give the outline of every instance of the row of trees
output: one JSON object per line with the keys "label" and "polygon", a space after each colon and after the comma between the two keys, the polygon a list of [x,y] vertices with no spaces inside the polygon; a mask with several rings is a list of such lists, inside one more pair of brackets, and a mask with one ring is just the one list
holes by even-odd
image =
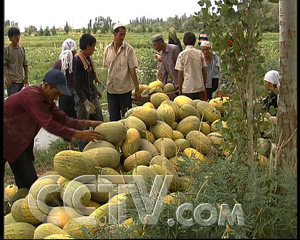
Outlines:
{"label": "row of trees", "polygon": [[[199,12],[197,16],[192,15],[188,16],[185,13],[181,16],[176,15],[172,17],[167,18],[165,22],[162,18],[156,18],[154,19],[145,17],[145,16],[139,18],[131,19],[127,30],[130,32],[140,33],[151,32],[160,32],[165,30],[172,26],[176,28],[178,32],[196,31],[205,30],[205,24],[199,24],[199,19],[202,19],[202,12]],[[116,23],[108,16],[108,17],[99,16],[94,18],[93,22],[91,18],[87,24],[87,27],[83,27],[82,29],[77,29],[76,32],[91,33],[95,34],[98,33],[102,33],[104,34],[112,30],[112,26]],[[262,7],[266,13],[266,19],[270,22],[264,27],[263,31],[268,31],[279,32],[279,11],[277,6],[268,2],[263,2]],[[58,30],[64,30],[67,35],[71,30],[72,32],[72,28],[67,21],[63,29],[58,29],[54,26],[50,29],[47,25],[44,30],[41,26],[39,30],[34,26],[32,25],[25,27],[25,33],[32,35],[45,36],[56,35]],[[14,26],[18,27],[18,23],[13,21],[7,20],[4,22],[5,30],[6,35],[9,27]]]}

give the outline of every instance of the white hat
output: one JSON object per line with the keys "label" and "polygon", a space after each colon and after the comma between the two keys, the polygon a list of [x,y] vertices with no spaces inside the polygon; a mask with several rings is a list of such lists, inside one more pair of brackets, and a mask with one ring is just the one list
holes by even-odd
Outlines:
{"label": "white hat", "polygon": [[209,47],[207,48],[212,48],[212,44],[208,41],[202,41],[200,46]]}
{"label": "white hat", "polygon": [[280,76],[278,71],[274,70],[271,70],[267,72],[264,77],[264,81],[266,81],[276,85],[276,86],[280,86]]}
{"label": "white hat", "polygon": [[118,29],[116,28],[122,27],[126,28],[124,24],[120,23],[118,23],[114,25],[113,30]]}

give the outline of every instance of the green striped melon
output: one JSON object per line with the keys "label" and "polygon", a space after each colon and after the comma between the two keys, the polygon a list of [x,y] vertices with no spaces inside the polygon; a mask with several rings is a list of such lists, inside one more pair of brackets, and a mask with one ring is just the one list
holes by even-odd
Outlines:
{"label": "green striped melon", "polygon": [[130,128],[134,128],[138,130],[141,137],[145,137],[146,136],[146,132],[147,128],[144,122],[140,119],[134,116],[128,116],[130,117],[120,120],[126,127],[127,129]]}
{"label": "green striped melon", "polygon": [[88,216],[99,207],[101,206],[101,204],[92,200],[91,200],[86,207],[80,209],[80,213],[81,211],[84,216]]}
{"label": "green striped melon", "polygon": [[35,229],[34,234],[34,239],[43,239],[48,236],[54,234],[67,234],[67,232],[66,232],[59,227],[51,223],[44,223],[42,224],[41,224]]}
{"label": "green striped melon", "polygon": [[136,166],[133,170],[132,175],[141,175],[144,180],[145,181],[149,181],[149,180],[153,182],[155,178],[156,174],[157,176],[156,172],[147,166],[143,165],[138,165],[140,166]]}
{"label": "green striped melon", "polygon": [[150,159],[151,161],[152,156],[150,152],[144,150],[140,150],[126,158],[124,162],[124,167],[126,171],[130,171],[135,167],[139,165],[149,165]]}
{"label": "green striped melon", "polygon": [[111,168],[105,167],[101,168],[100,166],[99,171],[99,175],[106,176],[104,177],[112,183],[115,184],[123,184],[124,182],[123,176],[116,170]]}
{"label": "green striped melon", "polygon": [[200,124],[200,131],[206,135],[208,135],[209,134],[211,130],[211,127],[207,122],[203,122],[203,120]]}
{"label": "green striped melon", "polygon": [[158,121],[155,125],[150,126],[150,131],[152,132],[156,139],[163,138],[168,138],[172,139],[174,137],[173,135],[173,131],[171,127],[166,123],[162,121]]}
{"label": "green striped melon", "polygon": [[200,118],[200,117],[199,113],[195,107],[189,104],[184,104],[181,108],[180,106],[179,115],[181,120],[189,116],[195,116],[199,118]]}
{"label": "green striped melon", "polygon": [[158,87],[163,88],[164,85],[162,81],[158,80],[154,80],[156,81],[153,81],[148,84],[149,88],[153,88]]}
{"label": "green striped melon", "polygon": [[179,121],[180,119],[179,114],[179,110],[180,110],[179,106],[172,101],[170,100],[166,100],[162,102],[161,105],[164,104],[166,104],[170,106],[170,108],[171,106],[175,114],[175,121]]}
{"label": "green striped melon", "polygon": [[68,234],[52,234],[50,235],[49,235],[43,239],[76,239],[74,238]]}
{"label": "green striped melon", "polygon": [[199,151],[203,154],[207,154],[210,150],[211,146],[211,141],[206,135],[199,131],[195,130],[192,131],[191,131],[186,135],[186,139],[190,142],[191,147],[194,148]]}
{"label": "green striped melon", "polygon": [[96,141],[91,141],[84,147],[83,152],[94,148],[106,147],[110,147],[114,149],[115,149],[115,146],[111,143],[107,141],[103,140],[98,140]]}
{"label": "green striped melon", "polygon": [[189,116],[183,119],[179,122],[177,127],[176,130],[180,131],[185,137],[190,131],[195,130],[199,130],[200,124],[200,119],[198,117],[194,116]]}
{"label": "green striped melon", "polygon": [[225,142],[225,140],[221,133],[217,132],[211,132],[213,133],[209,133],[207,136],[211,141],[212,146],[216,147],[217,148],[221,147]]}
{"label": "green striped melon", "polygon": [[118,204],[116,203],[111,203],[109,202],[104,204],[98,208],[88,216],[90,217],[94,217],[101,221],[99,222],[106,223],[116,223],[116,222],[118,218]]}
{"label": "green striped melon", "polygon": [[134,153],[138,151],[140,146],[140,141],[141,137],[140,136],[139,131],[134,128],[130,128],[127,130],[127,134],[125,139],[123,142],[121,147],[123,155],[126,157],[127,157]]}
{"label": "green striped melon", "polygon": [[[120,154],[116,151],[118,150],[108,147],[100,147],[102,148],[97,148],[91,149],[82,153],[85,155],[96,160],[99,167],[110,167],[114,169],[117,167],[120,161]],[[92,174],[93,172],[89,173]]]}
{"label": "green striped melon", "polygon": [[161,92],[157,92],[157,93],[152,94],[150,98],[150,101],[155,107],[157,109],[163,101],[168,100],[170,100],[169,96],[166,94]]}
{"label": "green striped melon", "polygon": [[59,177],[59,175],[55,174],[57,175],[51,175],[39,178],[33,183],[30,189],[30,192],[34,198],[46,203],[47,205],[51,205],[49,203],[55,202],[59,202],[61,201],[60,197],[60,193],[59,186],[57,183],[57,181]]}
{"label": "green striped melon", "polygon": [[68,234],[77,238],[90,239],[94,239],[100,231],[103,226],[100,221],[96,218],[94,218],[87,216],[81,216],[83,217],[79,217],[72,219],[66,223],[63,229],[63,231],[67,232]]}
{"label": "green striped melon", "polygon": [[218,110],[212,105],[205,101],[201,101],[197,103],[196,107],[200,115],[200,119],[203,117],[204,120],[209,122],[210,123],[211,123],[218,119],[221,119],[221,114],[219,110]]}
{"label": "green striped melon", "polygon": [[150,126],[156,124],[158,119],[158,115],[156,109],[154,109],[147,107],[144,106],[134,107],[133,110],[132,115],[140,119],[144,122],[146,126]]}
{"label": "green striped melon", "polygon": [[82,208],[82,207],[87,205],[91,199],[91,193],[88,187],[84,184],[78,181],[73,180],[71,181],[67,180],[69,181],[65,181],[61,186],[61,189],[60,194],[61,198],[67,205],[76,209]]}
{"label": "green striped melon", "polygon": [[35,232],[36,227],[31,224],[24,222],[15,222],[17,223],[13,223],[5,225],[4,230],[4,239],[33,239],[34,235],[34,230]]}
{"label": "green striped melon", "polygon": [[168,158],[172,157],[176,155],[176,145],[174,141],[172,139],[168,138],[159,138],[153,143],[154,145],[157,149],[159,153],[160,153],[167,158]]}
{"label": "green striped melon", "polygon": [[185,149],[190,147],[190,142],[188,140],[184,139],[177,139],[173,142],[175,142],[176,147],[179,152],[183,152],[184,150]]}
{"label": "green striped melon", "polygon": [[111,181],[110,181],[104,177],[100,177],[102,178],[99,178],[95,181],[90,182],[88,186],[91,192],[91,200],[98,202],[102,204],[106,202],[109,198],[109,193],[114,191],[114,186]]}
{"label": "green striped melon", "polygon": [[24,222],[29,223],[34,225],[39,224],[45,221],[46,218],[49,211],[49,210],[48,206],[44,203],[35,199],[29,194],[26,198],[23,198],[18,200],[12,205],[11,212],[14,219],[18,222]]}
{"label": "green striped melon", "polygon": [[222,119],[218,119],[213,122],[211,124],[210,129],[211,127],[211,132],[221,131],[223,127],[224,128],[227,128],[227,122],[225,121],[220,120]]}
{"label": "green striped melon", "polygon": [[173,138],[172,139],[174,140],[179,139],[183,139],[184,137],[184,136],[181,132],[177,130],[173,130]]}
{"label": "green striped melon", "polygon": [[175,88],[173,84],[172,83],[168,83],[164,85],[163,88],[163,92],[166,93],[173,92]]}
{"label": "green striped melon", "polygon": [[101,134],[102,140],[105,140],[115,145],[121,142],[125,139],[126,135],[126,127],[120,122],[116,121],[113,121],[109,122],[104,122],[99,125],[95,128],[95,131],[99,132]]}
{"label": "green striped melon", "polygon": [[158,119],[163,121],[167,123],[170,127],[175,120],[175,114],[171,106],[170,106],[166,104],[161,104],[157,109]]}
{"label": "green striped melon", "polygon": [[150,102],[147,102],[145,103],[141,106],[149,107],[155,109],[156,109],[154,105]]}
{"label": "green striped melon", "polygon": [[151,153],[152,156],[158,155],[159,154],[156,148],[151,142],[146,139],[141,138],[140,142],[140,146],[139,150],[145,150]]}
{"label": "green striped melon", "polygon": [[176,104],[180,107],[181,107],[186,104],[188,104],[192,106],[194,106],[194,103],[192,99],[184,95],[180,95],[176,97],[175,97],[173,101]]}
{"label": "green striped melon", "polygon": [[167,158],[162,155],[158,155],[154,157],[153,157],[150,162],[150,165],[156,164],[161,166],[166,169],[167,169],[171,172],[176,176],[178,177],[177,171],[176,170],[173,165],[168,158]]}
{"label": "green striped melon", "polygon": [[17,222],[13,217],[11,212],[9,213],[4,216],[4,225],[5,225]]}
{"label": "green striped melon", "polygon": [[98,170],[95,168],[99,166],[97,161],[93,157],[88,155],[83,152],[76,151],[70,150],[65,150],[55,154],[53,162],[54,168],[59,174],[60,175],[66,178],[71,180],[77,177],[84,175],[90,175],[97,174]]}

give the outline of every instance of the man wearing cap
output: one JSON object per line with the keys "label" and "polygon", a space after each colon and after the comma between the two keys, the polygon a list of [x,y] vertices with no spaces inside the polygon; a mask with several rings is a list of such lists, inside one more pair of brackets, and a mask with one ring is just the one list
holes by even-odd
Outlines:
{"label": "man wearing cap", "polygon": [[211,100],[213,92],[214,92],[218,89],[219,85],[219,80],[221,79],[220,64],[221,66],[220,59],[214,51],[212,51],[212,46],[211,42],[207,41],[202,41],[200,46],[202,53],[203,51],[205,61],[207,65],[207,79],[206,86],[207,100]]}
{"label": "man wearing cap", "polygon": [[161,76],[161,80],[164,84],[168,83],[168,77],[170,74],[175,89],[178,89],[178,72],[175,68],[176,61],[179,54],[181,50],[178,46],[173,44],[165,43],[161,34],[158,34],[153,36],[152,35],[151,40],[153,45],[156,50],[157,51],[161,51],[161,63],[160,67],[159,72]]}
{"label": "man wearing cap", "polygon": [[196,38],[195,34],[191,32],[188,32],[184,34],[183,42],[186,47],[178,56],[175,68],[178,70],[178,74],[179,94],[182,94],[192,99],[197,99],[204,100],[205,85],[207,77],[206,66],[205,60],[202,52],[194,47],[196,42]]}
{"label": "man wearing cap", "polygon": [[[280,85],[280,76],[278,71],[274,70],[270,70],[265,74],[264,79],[265,88],[269,93],[268,97],[267,97],[263,99],[265,106],[266,110],[272,114],[270,115],[276,115],[277,111],[278,103],[278,97],[276,93],[277,90],[278,92]],[[274,111],[270,111],[272,105],[273,109],[274,107]]]}
{"label": "man wearing cap", "polygon": [[203,32],[200,32],[198,40],[198,45],[201,46],[201,43],[204,41],[208,41],[208,37],[207,33]]}
{"label": "man wearing cap", "polygon": [[52,69],[44,75],[43,84],[39,86],[30,86],[12,95],[4,101],[4,152],[3,156],[4,162],[8,162],[11,168],[15,178],[16,184],[19,188],[30,188],[31,184],[38,178],[33,164],[34,158],[33,152],[34,138],[42,127],[51,133],[61,137],[70,142],[72,138],[77,138],[89,141],[102,138],[98,132],[91,130],[82,131],[82,129],[90,127],[94,128],[103,122],[99,121],[81,120],[68,117],[65,113],[56,106],[55,102],[61,94],[67,95],[71,95],[66,83],[66,77],[60,70]]}
{"label": "man wearing cap", "polygon": [[132,101],[131,97],[133,88],[135,90],[135,97],[138,98],[140,97],[140,92],[138,80],[136,72],[136,68],[138,67],[138,63],[136,55],[134,50],[131,45],[124,41],[126,34],[126,27],[121,23],[116,23],[113,28],[113,42],[107,46],[104,51],[103,66],[107,68],[108,72],[106,85],[108,106],[110,121],[117,121],[121,119],[125,114],[128,109],[132,108]]}

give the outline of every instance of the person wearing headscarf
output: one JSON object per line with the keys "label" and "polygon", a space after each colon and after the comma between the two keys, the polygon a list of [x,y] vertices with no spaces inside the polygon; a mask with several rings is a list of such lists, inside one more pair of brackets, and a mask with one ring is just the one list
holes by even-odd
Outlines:
{"label": "person wearing headscarf", "polygon": [[220,65],[220,59],[214,51],[212,51],[212,46],[211,42],[207,41],[202,41],[200,46],[202,53],[203,51],[205,61],[207,65],[207,77],[206,86],[207,100],[211,100],[213,92],[214,92],[218,89],[220,78],[221,80]]}
{"label": "person wearing headscarf", "polygon": [[[267,97],[263,99],[265,106],[266,111],[270,112],[271,115],[276,115],[277,111],[278,103],[278,96],[276,92],[277,91],[279,90],[280,84],[280,76],[278,71],[274,70],[271,70],[267,72],[264,77],[264,82],[265,88],[269,93],[268,97]],[[275,111],[271,110],[271,105],[273,109],[274,107],[274,110]]]}
{"label": "person wearing headscarf", "polygon": [[180,49],[181,52],[183,49],[181,43],[181,41],[177,38],[176,31],[174,27],[170,27],[168,32],[169,34],[168,42],[169,44],[173,44],[177,45]]}
{"label": "person wearing headscarf", "polygon": [[76,118],[77,116],[75,108],[74,93],[73,67],[73,58],[75,55],[77,51],[77,46],[75,41],[71,39],[66,39],[62,44],[61,52],[59,56],[59,58],[54,64],[53,69],[57,69],[63,72],[66,77],[67,81],[67,85],[71,93],[71,96],[61,95],[59,98],[59,108],[65,112],[69,117]]}

